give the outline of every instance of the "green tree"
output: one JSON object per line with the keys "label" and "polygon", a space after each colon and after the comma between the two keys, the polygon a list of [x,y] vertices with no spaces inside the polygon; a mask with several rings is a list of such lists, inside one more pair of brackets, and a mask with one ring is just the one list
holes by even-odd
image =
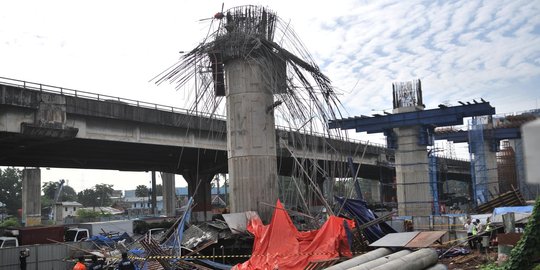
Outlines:
{"label": "green tree", "polygon": [[98,202],[99,200],[99,206],[110,206],[112,203],[111,197],[114,191],[113,186],[114,185],[108,184],[96,184],[94,187],[94,192],[95,190],[97,197]]}
{"label": "green tree", "polygon": [[83,190],[77,194],[79,204],[80,203],[86,207],[94,207],[99,206],[96,193],[94,189],[85,189]]}
{"label": "green tree", "polygon": [[[54,201],[55,195],[59,187],[59,182],[47,182],[42,185],[43,196],[52,201]],[[77,194],[73,188],[67,185],[64,185],[58,201],[60,202],[65,201],[76,201],[77,199]]]}
{"label": "green tree", "polygon": [[63,201],[76,201],[77,199],[77,194],[75,190],[70,186],[64,186],[61,197],[62,202]]}
{"label": "green tree", "polygon": [[7,168],[3,170],[0,168],[0,201],[6,205],[6,210],[8,214],[15,215],[17,214],[17,210],[22,207],[22,171],[18,169],[12,168]]}
{"label": "green tree", "polygon": [[138,197],[147,197],[149,193],[149,190],[147,186],[143,185],[138,185],[135,190],[135,196]]}
{"label": "green tree", "polygon": [[0,223],[0,228],[12,227],[16,227],[20,226],[20,225],[17,218],[12,217],[12,218],[7,219]]}

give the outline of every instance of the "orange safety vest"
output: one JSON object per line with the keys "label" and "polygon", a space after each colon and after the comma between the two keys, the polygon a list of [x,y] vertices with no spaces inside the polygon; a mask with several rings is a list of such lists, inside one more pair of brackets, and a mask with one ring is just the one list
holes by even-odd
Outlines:
{"label": "orange safety vest", "polygon": [[85,265],[86,264],[80,263],[82,262],[77,262],[73,269],[74,270],[87,270],[87,269]]}

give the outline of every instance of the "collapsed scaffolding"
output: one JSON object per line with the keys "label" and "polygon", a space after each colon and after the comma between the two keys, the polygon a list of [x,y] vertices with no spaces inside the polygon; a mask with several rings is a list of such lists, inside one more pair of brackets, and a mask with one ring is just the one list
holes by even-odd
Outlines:
{"label": "collapsed scaffolding", "polygon": [[[290,207],[311,215],[313,210],[324,206],[328,211],[332,211],[326,200],[332,201],[334,182],[336,178],[353,177],[347,166],[347,157],[354,157],[357,164],[360,150],[347,148],[336,143],[336,139],[347,139],[346,133],[327,129],[327,121],[341,115],[341,105],[328,77],[322,73],[293,30],[289,23],[282,20],[269,9],[255,6],[241,6],[217,13],[211,21],[208,34],[197,47],[183,55],[180,61],[155,78],[157,85],[165,82],[174,83],[177,89],[186,89],[191,98],[187,101],[190,108],[217,117],[220,112],[227,111],[228,123],[229,171],[232,211],[257,210],[266,219],[271,208],[260,203],[255,207],[250,200],[272,205],[277,197],[274,193],[280,193],[280,198]],[[249,161],[244,161],[244,157],[255,160],[261,155],[259,145],[263,146],[267,158],[258,163],[269,168],[249,169],[257,167]],[[239,83],[239,77],[252,80],[251,86],[258,85],[261,94],[251,92]],[[314,151],[321,151],[330,161],[321,161],[313,157]],[[255,178],[267,179],[260,184],[264,189],[247,184]],[[276,168],[268,165],[275,163],[276,150],[288,159],[278,159]],[[274,114],[279,130],[274,138],[273,126]],[[268,183],[273,182],[279,183],[277,189]],[[293,163],[287,169],[284,160]],[[275,173],[276,169],[282,173],[279,179]],[[253,199],[243,198],[245,192]],[[248,91],[237,95],[236,91]],[[248,95],[252,96],[251,100],[245,100]],[[295,189],[299,199],[293,195]]]}

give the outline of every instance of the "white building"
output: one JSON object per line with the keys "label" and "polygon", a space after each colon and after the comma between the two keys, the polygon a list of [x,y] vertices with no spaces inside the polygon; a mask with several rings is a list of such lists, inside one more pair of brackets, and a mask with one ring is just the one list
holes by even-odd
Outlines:
{"label": "white building", "polygon": [[[124,203],[128,204],[128,209],[127,209],[130,215],[140,215],[149,214],[151,211],[151,199],[147,197],[125,197],[124,199]],[[163,196],[157,196],[156,199],[156,208],[159,214],[163,211]]]}
{"label": "white building", "polygon": [[57,222],[63,222],[64,218],[68,217],[69,216],[77,216],[76,211],[82,207],[82,204],[81,204],[77,202],[59,202],[57,203],[56,204],[56,209],[55,218]]}

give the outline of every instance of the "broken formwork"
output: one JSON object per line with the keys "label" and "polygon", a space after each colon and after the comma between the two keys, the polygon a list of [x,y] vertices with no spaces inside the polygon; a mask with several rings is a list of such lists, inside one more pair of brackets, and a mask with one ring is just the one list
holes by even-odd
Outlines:
{"label": "broken formwork", "polygon": [[[223,216],[223,220],[219,219],[197,224],[189,224],[190,209],[180,217],[172,228],[159,240],[154,239],[148,235],[136,241],[141,245],[141,249],[131,251],[140,267],[144,269],[231,269],[272,269],[276,267],[280,269],[317,269],[322,266],[330,265],[343,258],[350,258],[352,254],[350,247],[351,231],[355,225],[353,221],[343,218],[332,216],[317,230],[301,232],[297,230],[283,205],[278,200],[270,224],[265,225],[255,212],[237,213]],[[233,267],[235,261],[242,261]],[[191,198],[188,205],[193,205]]]}

